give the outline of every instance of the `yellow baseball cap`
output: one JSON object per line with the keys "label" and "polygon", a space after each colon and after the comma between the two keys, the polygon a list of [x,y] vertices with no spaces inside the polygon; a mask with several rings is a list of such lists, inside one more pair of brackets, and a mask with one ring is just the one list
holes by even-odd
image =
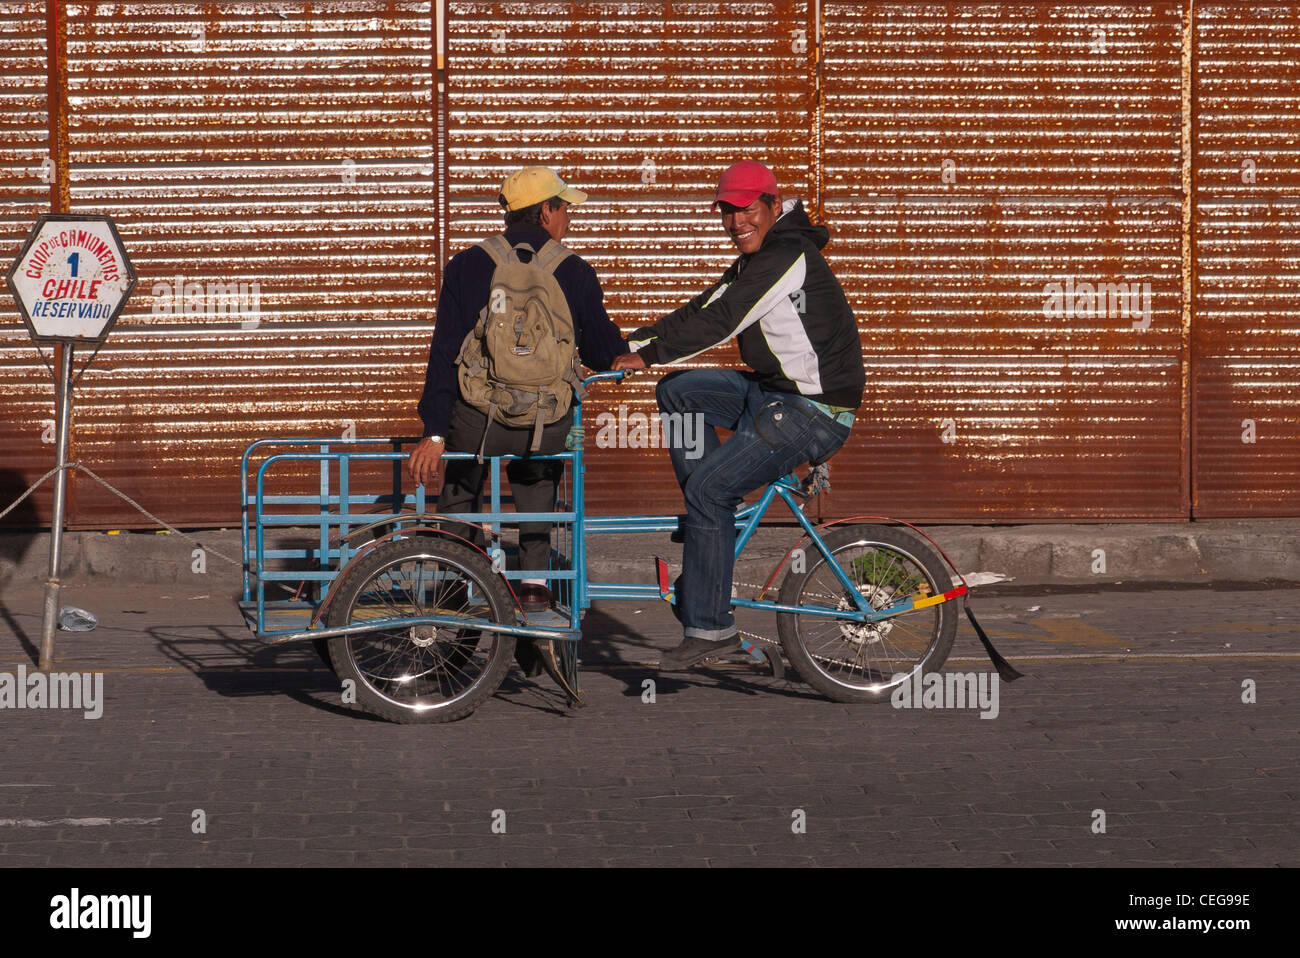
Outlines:
{"label": "yellow baseball cap", "polygon": [[568,187],[553,170],[539,165],[524,168],[506,178],[502,187],[499,201],[508,212],[518,211],[549,199],[557,197],[572,204],[580,204],[588,198],[586,193]]}

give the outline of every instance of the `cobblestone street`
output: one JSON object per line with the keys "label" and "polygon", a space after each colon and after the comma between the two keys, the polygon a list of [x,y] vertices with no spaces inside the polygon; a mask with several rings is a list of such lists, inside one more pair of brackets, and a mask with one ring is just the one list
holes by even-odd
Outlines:
{"label": "cobblestone street", "polygon": [[[103,715],[94,721],[73,710],[6,710],[0,797],[0,857],[6,866],[411,865],[1271,866],[1300,864],[1300,754],[1294,725],[1300,679],[1300,590],[1214,591],[1201,589],[977,595],[974,607],[995,644],[1027,677],[1000,687],[996,711],[850,706],[827,701],[796,680],[779,681],[743,660],[661,675],[651,664],[677,637],[666,607],[606,606],[588,614],[583,659],[587,708],[567,712],[549,681],[510,674],[501,692],[464,721],[399,727],[342,706],[337,681],[308,647],[268,649],[248,637],[229,598],[148,588],[130,594],[94,586],[67,595],[102,619],[94,633],[58,633],[58,671],[104,672]],[[5,670],[26,666],[39,630],[39,593],[29,589],[4,597]],[[989,671],[988,661],[965,620],[944,672]],[[770,621],[744,624],[770,634]],[[1243,702],[1249,679],[1257,701]]]}

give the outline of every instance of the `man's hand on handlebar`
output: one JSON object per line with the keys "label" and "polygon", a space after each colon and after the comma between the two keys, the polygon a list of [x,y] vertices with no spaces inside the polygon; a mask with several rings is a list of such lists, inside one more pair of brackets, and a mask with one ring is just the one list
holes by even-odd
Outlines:
{"label": "man's hand on handlebar", "polygon": [[426,497],[431,498],[437,497],[443,484],[444,470],[444,463],[441,458],[446,443],[433,441],[431,437],[424,437],[413,449],[407,461],[407,468],[410,475],[416,482],[425,485]]}
{"label": "man's hand on handlebar", "polygon": [[630,352],[616,356],[611,365],[611,371],[634,371],[643,370],[647,368],[645,361],[636,353]]}

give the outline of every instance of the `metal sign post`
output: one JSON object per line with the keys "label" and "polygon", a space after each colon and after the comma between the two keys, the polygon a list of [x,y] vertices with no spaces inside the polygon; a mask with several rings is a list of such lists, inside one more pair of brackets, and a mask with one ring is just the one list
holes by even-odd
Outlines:
{"label": "metal sign post", "polygon": [[76,344],[102,345],[136,283],[136,276],[111,218],[100,215],[48,214],[40,216],[6,278],[34,344],[55,343],[63,347],[56,384],[57,394],[56,471],[53,504],[49,574],[46,584],[39,667],[43,672],[52,669],[59,612],[60,577],[73,383],[73,357]]}

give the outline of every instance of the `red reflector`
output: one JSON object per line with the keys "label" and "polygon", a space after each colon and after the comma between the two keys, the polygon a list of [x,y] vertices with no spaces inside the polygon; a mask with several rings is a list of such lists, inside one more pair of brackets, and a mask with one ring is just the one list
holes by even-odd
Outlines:
{"label": "red reflector", "polygon": [[659,589],[661,593],[666,595],[670,590],[669,580],[668,565],[666,561],[656,556],[655,562]]}

